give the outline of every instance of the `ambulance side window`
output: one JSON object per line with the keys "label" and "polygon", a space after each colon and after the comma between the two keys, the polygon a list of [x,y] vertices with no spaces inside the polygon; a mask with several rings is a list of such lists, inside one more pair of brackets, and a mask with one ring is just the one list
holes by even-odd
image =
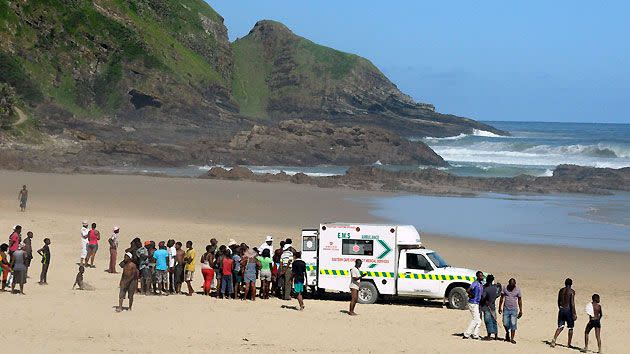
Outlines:
{"label": "ambulance side window", "polygon": [[424,256],[420,254],[417,254],[407,253],[406,257],[407,265],[407,269],[414,269],[430,271],[434,269],[432,267]]}
{"label": "ambulance side window", "polygon": [[374,240],[360,240],[342,239],[342,255],[351,255],[372,256],[373,254],[373,246]]}

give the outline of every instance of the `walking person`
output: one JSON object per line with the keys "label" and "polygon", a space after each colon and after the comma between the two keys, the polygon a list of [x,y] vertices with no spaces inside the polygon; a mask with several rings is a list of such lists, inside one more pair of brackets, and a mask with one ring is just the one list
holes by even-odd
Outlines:
{"label": "walking person", "polygon": [[82,222],[81,233],[81,245],[80,260],[80,264],[78,265],[87,265],[88,243],[88,236],[90,231],[87,220]]}
{"label": "walking person", "polygon": [[27,186],[23,185],[22,189],[19,191],[18,198],[20,210],[21,212],[25,212],[26,210],[27,203],[28,199],[28,193]]}
{"label": "walking person", "polygon": [[305,308],[303,300],[304,285],[307,279],[306,268],[306,264],[301,258],[301,252],[295,252],[295,258],[297,258],[293,261],[292,268],[292,274],[293,288],[297,298],[299,306],[299,310],[301,311]]}
{"label": "walking person", "polygon": [[261,265],[259,261],[256,257],[255,251],[249,249],[244,253],[244,258],[241,262],[241,265],[244,270],[244,295],[243,299],[247,300],[249,295],[250,300],[255,301],[256,293],[256,282],[258,269],[260,269]]}
{"label": "walking person", "polygon": [[203,288],[204,292],[204,295],[209,296],[211,293],[211,289],[214,276],[214,271],[213,267],[214,261],[214,254],[212,251],[212,246],[207,244],[206,248],[206,252],[202,255],[201,260],[201,270],[204,280]]}
{"label": "walking person", "polygon": [[487,335],[483,340],[491,340],[494,334],[494,340],[498,340],[498,334],[496,308],[496,299],[499,295],[499,286],[494,284],[493,283],[495,277],[491,274],[486,277],[486,281],[480,302],[480,308],[486,328]]}
{"label": "walking person", "polygon": [[506,332],[505,341],[516,344],[515,338],[518,320],[522,317],[523,313],[522,296],[521,289],[516,286],[516,280],[512,278],[508,281],[508,285],[502,290],[499,305],[499,314],[503,314],[503,324]]}
{"label": "walking person", "polygon": [[353,316],[357,315],[354,310],[358,299],[358,293],[360,286],[360,281],[364,276],[359,270],[362,264],[362,259],[355,259],[355,265],[350,271],[350,284],[349,286],[351,294],[351,298],[348,315]]}
{"label": "walking person", "polygon": [[601,330],[601,319],[603,315],[602,308],[600,304],[600,296],[597,294],[592,294],[592,302],[587,305],[586,309],[589,316],[589,321],[586,326],[585,331],[585,347],[580,351],[584,353],[588,352],[589,335],[591,330],[595,328],[595,334],[598,346],[598,353],[602,353],[602,346],[600,334]]}
{"label": "walking person", "polygon": [[469,298],[468,303],[469,310],[471,314],[471,320],[466,330],[463,335],[463,339],[479,339],[480,328],[481,324],[480,311],[479,306],[483,290],[483,286],[484,274],[480,271],[476,271],[476,279],[467,290]]}
{"label": "walking person", "polygon": [[116,268],[117,255],[117,251],[119,243],[119,227],[115,226],[111,235],[108,240],[109,245],[110,257],[109,267],[107,271],[110,273],[115,274],[117,273]]}
{"label": "walking person", "polygon": [[577,316],[575,306],[575,292],[572,288],[572,279],[568,278],[565,281],[565,286],[559,290],[557,299],[558,311],[558,327],[550,344],[551,347],[555,347],[557,338],[563,330],[566,323],[568,330],[568,348],[574,348],[571,344],[573,334],[574,324],[577,319]]}
{"label": "walking person", "polygon": [[95,268],[94,263],[94,259],[96,254],[98,250],[98,243],[100,239],[100,232],[95,228],[97,227],[96,223],[92,223],[91,228],[88,233],[88,243],[87,247],[88,253],[86,260],[86,264],[90,262],[89,268]]}
{"label": "walking person", "polygon": [[135,263],[132,261],[133,255],[127,252],[124,256],[123,265],[123,269],[121,279],[119,284],[120,288],[119,295],[119,305],[116,311],[120,313],[123,309],[123,302],[126,295],[129,301],[129,305],[128,310],[132,311],[133,300],[134,294],[138,287],[138,281],[139,273]]}
{"label": "walking person", "polygon": [[185,267],[185,275],[184,279],[186,283],[188,288],[188,292],[187,296],[192,296],[194,291],[191,283],[194,278],[195,266],[196,252],[193,248],[192,249],[193,245],[192,241],[187,241],[186,244],[187,249],[185,255],[184,259],[186,264]]}
{"label": "walking person", "polygon": [[270,250],[265,248],[262,252],[261,256],[258,256],[257,258],[261,266],[260,271],[261,286],[260,293],[260,297],[263,299],[268,299],[270,290],[270,284],[272,280],[272,267],[273,261],[270,256]]}
{"label": "walking person", "polygon": [[51,259],[50,246],[51,242],[49,238],[44,238],[44,243],[43,247],[36,252],[42,257],[41,261],[42,267],[39,284],[42,285],[48,285],[47,280],[47,274],[49,267]]}

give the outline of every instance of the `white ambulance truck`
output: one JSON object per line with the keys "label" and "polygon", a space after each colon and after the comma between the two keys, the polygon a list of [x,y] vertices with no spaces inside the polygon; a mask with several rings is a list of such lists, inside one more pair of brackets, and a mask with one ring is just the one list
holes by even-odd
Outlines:
{"label": "white ambulance truck", "polygon": [[451,308],[466,309],[468,297],[465,289],[475,280],[475,270],[452,267],[435,251],[422,247],[420,236],[413,225],[389,225],[338,223],[323,223],[316,229],[302,229],[302,258],[307,264],[307,284],[314,291],[328,291],[349,292],[350,277],[349,272],[358,258],[362,260],[361,272],[366,275],[360,283],[359,303],[375,303],[380,296],[413,296],[426,299],[436,299],[447,300]]}

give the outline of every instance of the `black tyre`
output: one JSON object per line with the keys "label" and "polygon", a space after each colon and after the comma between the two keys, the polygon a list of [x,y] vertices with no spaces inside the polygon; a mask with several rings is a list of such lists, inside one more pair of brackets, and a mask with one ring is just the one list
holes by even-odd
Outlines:
{"label": "black tyre", "polygon": [[377,288],[373,283],[369,282],[361,282],[360,285],[358,295],[358,302],[362,304],[371,304],[375,303],[378,299],[379,294]]}
{"label": "black tyre", "polygon": [[450,308],[455,309],[463,310],[467,309],[468,299],[468,294],[464,288],[460,287],[455,287],[449,292],[448,297],[448,304]]}

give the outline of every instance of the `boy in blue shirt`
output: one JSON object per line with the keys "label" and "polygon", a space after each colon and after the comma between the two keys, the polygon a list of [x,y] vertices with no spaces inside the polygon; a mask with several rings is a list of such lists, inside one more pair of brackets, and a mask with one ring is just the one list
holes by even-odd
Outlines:
{"label": "boy in blue shirt", "polygon": [[158,295],[168,295],[168,259],[169,255],[164,241],[159,242],[159,249],[153,252],[153,257],[156,262],[156,280],[159,287]]}

